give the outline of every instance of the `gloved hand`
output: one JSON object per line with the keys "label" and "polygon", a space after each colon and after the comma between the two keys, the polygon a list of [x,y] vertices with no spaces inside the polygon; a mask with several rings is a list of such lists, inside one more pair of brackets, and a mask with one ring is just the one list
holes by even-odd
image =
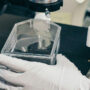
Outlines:
{"label": "gloved hand", "polygon": [[22,87],[16,87],[9,85],[5,85],[4,83],[0,82],[0,90],[22,90]]}
{"label": "gloved hand", "polygon": [[[57,55],[57,65],[48,65],[41,63],[34,62],[30,62],[19,59],[6,56],[1,54],[0,57],[0,64],[4,65],[15,71],[21,72],[22,73],[17,73],[10,71],[4,70],[0,70],[0,77],[1,77],[7,81],[15,85],[18,85],[23,86],[23,90],[90,90],[90,80],[88,79],[80,73],[80,72],[73,63],[70,62],[67,58],[60,54],[61,55]],[[1,84],[0,86],[1,88]],[[9,86],[7,87],[9,88]],[[7,89],[9,90],[11,89]]]}

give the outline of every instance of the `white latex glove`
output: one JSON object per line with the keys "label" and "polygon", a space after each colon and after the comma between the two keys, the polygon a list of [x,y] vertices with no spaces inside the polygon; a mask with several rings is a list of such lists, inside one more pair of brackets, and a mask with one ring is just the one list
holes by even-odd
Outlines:
{"label": "white latex glove", "polygon": [[22,90],[22,87],[16,87],[9,85],[5,85],[4,83],[0,82],[0,90]]}
{"label": "white latex glove", "polygon": [[57,55],[57,65],[54,65],[52,66],[41,63],[34,62],[30,62],[15,58],[9,57],[4,55],[0,55],[0,64],[4,65],[12,69],[13,70],[20,72],[23,72],[21,73],[15,73],[10,71],[4,70],[5,71],[1,70],[0,71],[0,77],[1,77],[7,81],[11,83],[16,85],[20,85],[23,86],[23,90],[90,90],[90,80],[88,79],[80,73],[74,64],[70,62],[67,58],[62,55]]}

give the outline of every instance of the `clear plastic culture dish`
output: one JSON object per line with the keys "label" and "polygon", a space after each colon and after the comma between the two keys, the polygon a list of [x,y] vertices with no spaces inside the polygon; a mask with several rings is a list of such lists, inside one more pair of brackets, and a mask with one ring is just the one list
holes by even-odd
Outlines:
{"label": "clear plastic culture dish", "polygon": [[58,52],[60,44],[60,37],[61,27],[56,24],[55,23],[42,20],[30,19],[31,20],[26,20],[22,22],[16,23],[13,28],[3,48],[2,49],[1,53],[2,53],[6,55],[19,58],[30,61],[43,62],[43,63],[52,64],[52,65],[56,63],[55,62],[56,55]]}

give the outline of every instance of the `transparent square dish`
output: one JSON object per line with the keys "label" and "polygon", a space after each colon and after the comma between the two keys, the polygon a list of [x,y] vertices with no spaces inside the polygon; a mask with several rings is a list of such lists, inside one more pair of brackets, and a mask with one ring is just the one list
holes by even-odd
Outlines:
{"label": "transparent square dish", "polygon": [[55,23],[41,20],[29,19],[31,20],[26,20],[22,22],[16,23],[13,28],[4,46],[1,51],[1,53],[9,56],[20,58],[24,60],[32,61],[41,62],[52,65],[56,63],[55,62],[56,54],[58,53],[60,42],[60,37],[61,27],[56,24]]}

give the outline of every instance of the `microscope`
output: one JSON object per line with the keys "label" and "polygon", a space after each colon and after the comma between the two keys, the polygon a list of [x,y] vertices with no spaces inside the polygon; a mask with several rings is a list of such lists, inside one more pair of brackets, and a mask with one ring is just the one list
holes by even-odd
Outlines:
{"label": "microscope", "polygon": [[[61,27],[56,24],[53,22],[51,22],[50,16],[50,12],[56,11],[56,10],[60,9],[61,6],[63,6],[63,1],[61,0],[1,0],[1,1],[3,4],[1,11],[2,13],[6,12],[7,9],[8,11],[8,5],[10,9],[10,5],[11,6],[22,8],[23,8],[22,11],[23,13],[23,9],[27,8],[29,10],[36,12],[34,18],[35,19],[31,19],[20,22],[15,24],[4,46],[2,49],[1,53],[5,54],[6,55],[19,58],[30,61],[42,62],[50,65],[54,65],[56,62],[55,63],[56,56],[58,52],[60,45],[60,37]],[[12,13],[11,11],[10,13]],[[16,13],[18,13],[17,11]]]}
{"label": "microscope", "polygon": [[55,11],[59,9],[60,9],[61,6],[63,6],[63,0],[0,0],[0,14],[6,13],[19,15],[22,16],[27,16],[27,17],[31,15],[31,14],[34,15],[33,13],[36,11],[37,12],[45,12],[48,8],[48,11],[53,12],[51,11]]}

